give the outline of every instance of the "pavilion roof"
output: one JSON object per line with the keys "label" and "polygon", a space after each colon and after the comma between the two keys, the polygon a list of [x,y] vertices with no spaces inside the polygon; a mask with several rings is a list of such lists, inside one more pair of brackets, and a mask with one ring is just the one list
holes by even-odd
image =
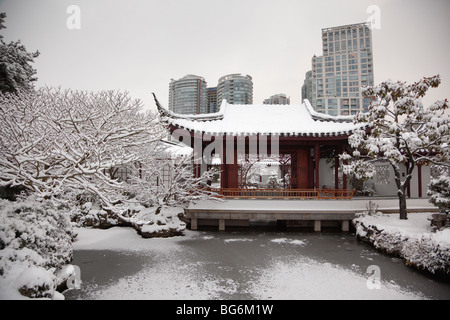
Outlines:
{"label": "pavilion roof", "polygon": [[302,105],[230,105],[223,99],[219,112],[210,114],[188,115],[176,114],[162,106],[154,95],[155,101],[162,121],[177,128],[185,129],[191,132],[215,135],[247,136],[258,134],[267,135],[302,136],[348,136],[356,129],[361,127],[353,123],[353,116],[334,116],[318,113],[313,109],[309,101],[305,99]]}

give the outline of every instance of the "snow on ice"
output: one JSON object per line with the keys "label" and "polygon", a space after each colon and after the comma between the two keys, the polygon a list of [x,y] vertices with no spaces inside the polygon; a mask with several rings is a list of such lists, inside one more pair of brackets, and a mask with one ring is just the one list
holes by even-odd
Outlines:
{"label": "snow on ice", "polygon": [[[186,241],[219,241],[217,237],[205,236],[200,232],[186,231],[186,236],[167,239],[145,239],[138,237],[134,231],[129,228],[113,228],[108,230],[79,230],[79,239],[75,243],[75,249],[83,249],[134,250],[152,256],[157,253],[158,258],[135,274],[127,276],[91,291],[89,295],[89,299],[157,299],[186,300],[221,299],[225,296],[232,296],[236,294],[242,294],[255,299],[419,299],[426,298],[420,294],[410,292],[394,283],[382,281],[381,290],[369,290],[367,286],[367,277],[353,269],[299,255],[291,256],[287,259],[276,259],[268,257],[267,265],[246,266],[242,271],[251,281],[242,282],[237,278],[229,278],[228,265],[221,265],[219,261],[199,260],[198,254],[204,255],[200,252],[188,252],[182,243]],[[302,247],[307,245],[307,241],[282,238],[269,239],[266,241],[273,243],[298,245]],[[223,244],[239,246],[242,241],[251,243],[252,238],[230,238],[224,237]],[[211,268],[226,271],[211,274]],[[233,263],[233,267],[238,269],[244,267]]]}

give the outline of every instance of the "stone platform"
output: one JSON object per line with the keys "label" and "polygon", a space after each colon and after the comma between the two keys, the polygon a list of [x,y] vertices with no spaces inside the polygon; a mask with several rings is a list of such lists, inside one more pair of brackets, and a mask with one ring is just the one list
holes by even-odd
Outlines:
{"label": "stone platform", "polygon": [[[342,231],[349,231],[349,223],[354,218],[356,213],[366,211],[369,201],[378,206],[378,211],[385,213],[398,213],[399,209],[398,198],[364,197],[347,200],[289,200],[259,199],[227,199],[220,201],[199,201],[185,209],[186,218],[190,221],[191,229],[196,231],[199,226],[218,226],[220,230],[225,230],[225,226],[247,226],[251,220],[266,221],[284,221],[290,226],[308,225],[304,222],[310,222],[316,232],[321,231],[322,222],[335,221],[339,222]],[[428,202],[428,198],[407,199],[408,212],[436,212],[439,210]]]}

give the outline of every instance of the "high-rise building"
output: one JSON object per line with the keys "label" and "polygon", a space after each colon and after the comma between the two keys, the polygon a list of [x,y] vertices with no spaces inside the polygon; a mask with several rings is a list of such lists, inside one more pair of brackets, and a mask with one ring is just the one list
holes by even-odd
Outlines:
{"label": "high-rise building", "polygon": [[312,102],[312,69],[305,74],[305,78],[304,83],[302,87],[302,101],[306,99],[310,101],[311,104]]}
{"label": "high-rise building", "polygon": [[217,93],[217,87],[209,87],[211,88],[207,88],[207,103],[208,113],[214,113],[218,112]]}
{"label": "high-rise building", "polygon": [[217,100],[219,105],[218,108],[219,108],[222,101],[224,98],[230,104],[253,104],[253,86],[252,77],[248,75],[244,76],[240,74],[231,74],[222,77],[219,79],[217,89]]}
{"label": "high-rise building", "polygon": [[[374,82],[374,75],[372,45],[372,36],[370,23],[355,24],[322,29],[322,43],[323,55],[312,57],[312,93],[310,102],[317,112],[321,112],[331,115],[351,115],[367,110],[371,101],[371,97],[362,97],[361,88],[365,86],[371,86]],[[304,91],[307,97],[308,95],[306,91],[307,83]]]}
{"label": "high-rise building", "polygon": [[275,94],[277,95],[273,95],[269,98],[264,100],[263,103],[263,104],[272,105],[289,105],[290,103],[290,98],[285,95],[287,94]]}
{"label": "high-rise building", "polygon": [[171,79],[169,86],[169,110],[181,114],[199,114],[208,112],[206,88],[207,88],[206,80],[202,77],[194,75],[187,75],[178,80]]}

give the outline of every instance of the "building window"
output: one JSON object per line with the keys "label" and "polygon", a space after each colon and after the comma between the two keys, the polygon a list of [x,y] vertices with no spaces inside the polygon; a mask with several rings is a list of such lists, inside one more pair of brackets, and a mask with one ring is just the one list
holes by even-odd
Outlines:
{"label": "building window", "polygon": [[327,113],[332,116],[337,116],[338,115],[338,111],[336,110],[331,110]]}
{"label": "building window", "polygon": [[363,98],[363,108],[364,110],[368,110],[371,102],[372,102],[372,99],[368,98]]}
{"label": "building window", "polygon": [[328,99],[328,107],[329,111],[331,109],[335,110],[333,109],[337,109],[338,105],[337,104],[337,99]]}

